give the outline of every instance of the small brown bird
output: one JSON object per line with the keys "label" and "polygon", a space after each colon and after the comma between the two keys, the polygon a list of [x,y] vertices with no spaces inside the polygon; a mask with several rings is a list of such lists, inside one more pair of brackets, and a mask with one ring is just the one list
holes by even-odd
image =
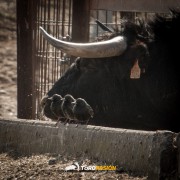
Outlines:
{"label": "small brown bird", "polygon": [[52,102],[52,99],[46,96],[42,98],[41,103],[41,107],[42,111],[41,109],[41,114],[47,116],[45,117],[49,117],[51,119],[56,120],[59,118],[53,113],[52,112],[50,107]]}
{"label": "small brown bird", "polygon": [[57,94],[55,94],[51,97],[52,101],[52,102],[50,106],[51,111],[57,116],[59,120],[63,118],[64,118],[64,114],[61,107],[63,100],[62,96]]}
{"label": "small brown bird", "polygon": [[84,99],[80,98],[79,98],[72,104],[74,104],[73,109],[73,111],[75,119],[81,122],[85,122],[86,124],[88,123],[90,118],[93,118],[94,114],[94,112],[92,108]]}
{"label": "small brown bird", "polygon": [[64,114],[65,118],[67,118],[69,121],[74,120],[73,108],[75,100],[72,95],[68,94],[64,96],[63,101],[61,107]]}

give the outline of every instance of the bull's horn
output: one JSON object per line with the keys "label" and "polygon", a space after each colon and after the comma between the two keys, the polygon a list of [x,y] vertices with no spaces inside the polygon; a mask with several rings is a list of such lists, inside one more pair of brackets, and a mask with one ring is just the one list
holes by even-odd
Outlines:
{"label": "bull's horn", "polygon": [[97,42],[87,43],[76,43],[68,42],[60,40],[57,39],[48,34],[41,26],[40,29],[40,30],[44,37],[50,44],[68,54],[76,57],[93,58],[99,58],[116,56],[120,55],[126,50],[127,44],[126,39],[122,36],[118,36],[106,41]]}

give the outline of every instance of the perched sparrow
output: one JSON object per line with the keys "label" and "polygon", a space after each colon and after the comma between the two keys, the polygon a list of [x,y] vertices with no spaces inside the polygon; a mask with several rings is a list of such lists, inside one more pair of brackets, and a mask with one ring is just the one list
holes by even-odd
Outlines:
{"label": "perched sparrow", "polygon": [[75,119],[81,122],[86,122],[86,125],[91,117],[92,119],[94,115],[94,114],[93,110],[89,104],[83,99],[82,98],[78,98],[74,103],[73,110],[73,112]]}
{"label": "perched sparrow", "polygon": [[64,96],[63,100],[62,105],[61,107],[64,114],[65,118],[71,121],[72,120],[74,120],[73,108],[75,100],[70,94],[68,94]]}
{"label": "perched sparrow", "polygon": [[55,94],[51,97],[52,101],[50,107],[51,111],[58,117],[58,119],[64,118],[64,114],[61,107],[62,105],[63,99],[61,95]]}
{"label": "perched sparrow", "polygon": [[46,115],[44,116],[48,117],[53,120],[57,120],[59,118],[53,113],[52,112],[50,106],[51,106],[52,100],[52,99],[46,96],[42,98],[41,102],[41,106],[42,112],[41,110],[42,115]]}

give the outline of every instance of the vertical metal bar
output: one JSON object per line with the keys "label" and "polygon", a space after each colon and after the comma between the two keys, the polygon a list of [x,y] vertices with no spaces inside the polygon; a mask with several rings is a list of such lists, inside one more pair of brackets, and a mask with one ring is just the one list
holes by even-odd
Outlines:
{"label": "vertical metal bar", "polygon": [[105,21],[106,25],[107,27],[108,19],[108,12],[109,11],[105,10],[105,19],[106,23]]}
{"label": "vertical metal bar", "polygon": [[118,11],[114,12],[115,20],[115,27],[118,28],[117,16],[117,12]]}
{"label": "vertical metal bar", "polygon": [[40,118],[39,110],[40,112],[39,108],[41,96],[40,98],[40,59],[39,54],[40,56],[39,52],[40,42],[39,30],[40,22],[39,23],[40,15],[40,0],[38,0],[37,3],[37,10],[36,17],[37,15],[36,22],[36,30],[35,35],[36,33],[35,49],[36,51],[34,55],[35,57],[37,71],[36,69],[36,94],[37,104],[36,111],[37,109],[37,114],[36,118],[40,119],[38,118]]}
{"label": "vertical metal bar", "polygon": [[73,3],[73,10],[72,27],[72,40],[75,42],[85,42],[89,41],[89,26],[90,8],[90,1],[88,0],[74,0]]}
{"label": "vertical metal bar", "polygon": [[[61,27],[61,36],[64,37],[64,27],[65,13],[65,0],[62,0],[62,7],[61,11],[62,9],[62,14]],[[61,52],[61,58],[63,56],[63,52]],[[64,65],[61,66],[62,67],[63,66],[63,72],[64,70]]]}
{"label": "vertical metal bar", "polygon": [[69,11],[68,24],[68,34],[71,35],[70,28],[71,30],[71,6],[72,2],[73,1],[69,0],[69,6],[68,13]]}
{"label": "vertical metal bar", "polygon": [[[60,16],[60,1],[57,0],[56,9],[56,20],[55,18],[56,22],[55,20],[56,32],[56,37],[60,38],[59,37],[59,33],[60,34],[59,30]],[[57,58],[59,54],[59,50],[55,49],[55,65],[54,63],[55,67],[54,70],[55,68],[54,77],[54,83],[57,79],[58,75],[58,66],[59,66],[58,62],[58,58]]]}
{"label": "vertical metal bar", "polygon": [[[99,12],[100,11],[96,10],[96,15],[97,17],[95,18],[99,20]],[[98,29],[99,29],[98,25],[96,25],[97,29],[96,27],[96,35],[98,38]]]}
{"label": "vertical metal bar", "polygon": [[[48,61],[47,57],[48,58],[47,54],[48,56],[47,51],[48,53],[48,42],[46,41],[44,41],[43,47],[44,45],[43,49],[44,47],[44,53],[43,53],[45,57],[45,60],[43,64],[44,65],[43,69],[44,67],[44,75],[43,79],[44,83],[43,86],[44,84],[44,93],[46,93],[47,85],[47,80],[46,82],[47,75]],[[44,7],[44,21],[46,29],[47,29],[48,25],[47,27],[47,0],[45,0]]]}
{"label": "vertical metal bar", "polygon": [[119,16],[119,20],[118,20],[120,24],[120,29],[119,30],[123,29],[122,28],[122,18],[120,10],[119,13],[116,15],[118,15],[117,20]]}
{"label": "vertical metal bar", "polygon": [[[60,8],[61,12],[61,17],[60,24],[61,26],[60,25],[61,34],[62,38],[64,35],[64,24],[63,26],[64,20],[64,0],[62,0],[61,3],[61,10]],[[64,73],[64,64],[61,64],[61,73],[60,71],[61,75]],[[61,58],[63,57],[63,53],[62,50],[60,54]]]}
{"label": "vertical metal bar", "polygon": [[[42,99],[43,85],[42,87],[43,79],[43,67],[42,69],[43,65],[43,39],[41,35],[39,33],[40,39],[40,44],[39,48],[40,56],[40,91],[41,97]],[[42,22],[43,19],[42,18],[43,7],[42,6],[42,0],[40,0],[40,15],[39,22],[40,20],[40,25],[44,27],[44,26]]]}
{"label": "vertical metal bar", "polygon": [[[47,46],[46,54],[47,62],[47,69],[46,84],[46,91],[49,90],[50,77],[51,72],[53,74],[51,71],[50,73],[50,60],[51,62],[50,55],[50,50],[51,52],[50,46]],[[46,11],[47,17],[47,26],[48,28],[47,29],[49,33],[51,28],[49,27],[51,26],[50,22],[51,24],[50,19],[51,19],[50,16],[50,0],[48,0],[47,3],[47,13]]]}
{"label": "vertical metal bar", "polygon": [[18,0],[16,1],[17,13],[17,78],[17,87],[18,85],[17,94],[17,98],[18,102],[17,109],[17,114],[18,118],[31,119],[35,118],[33,112],[34,114],[33,95],[32,97],[33,91],[33,82],[34,84],[33,75],[33,71],[32,50],[32,26],[31,22],[32,12],[32,1],[28,0],[24,1],[25,0]]}
{"label": "vertical metal bar", "polygon": [[65,0],[63,0],[62,13],[62,35],[64,38],[65,34],[65,24],[64,26],[65,20],[65,11],[66,5],[65,7],[66,3]]}
{"label": "vertical metal bar", "polygon": [[[41,44],[40,48],[41,56],[41,94],[45,95],[44,94],[44,59],[45,45],[45,41],[42,36],[40,36],[41,38]],[[43,14],[45,6],[44,0],[41,0],[41,24],[44,28],[45,26],[45,24]]]}
{"label": "vertical metal bar", "polygon": [[[73,0],[69,0],[70,4],[69,2],[69,28],[68,33],[72,38],[72,8]],[[73,61],[73,58],[70,58],[69,67]]]}
{"label": "vertical metal bar", "polygon": [[[54,36],[53,28],[55,25],[54,19],[53,18],[53,14],[56,9],[53,8],[52,3],[54,1],[49,0],[49,22],[50,32],[52,32]],[[54,62],[54,51],[52,47],[53,46],[49,47],[49,62],[51,67],[53,66]],[[53,84],[54,73],[54,69],[50,68],[49,71],[50,74],[48,74],[50,75],[48,76],[52,78],[49,78],[48,87],[48,92],[51,87],[52,82]]]}
{"label": "vertical metal bar", "polygon": [[[58,15],[57,22],[58,20],[57,33],[58,37],[62,36],[61,35],[61,31],[60,33],[61,27],[60,28],[61,14],[61,2],[58,1]],[[62,66],[59,64],[58,63],[58,59],[57,62],[57,68],[56,79],[58,79],[60,75]],[[59,60],[62,58],[61,53],[62,52],[58,51],[58,56]],[[60,64],[60,61],[59,62]]]}

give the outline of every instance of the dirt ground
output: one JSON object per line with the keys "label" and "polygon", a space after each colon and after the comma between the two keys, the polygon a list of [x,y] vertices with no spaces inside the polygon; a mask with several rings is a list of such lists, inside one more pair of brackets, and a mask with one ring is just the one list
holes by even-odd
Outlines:
{"label": "dirt ground", "polygon": [[17,116],[16,110],[17,104],[16,97],[17,99],[17,76],[16,69],[17,65],[16,58],[16,22],[15,1],[13,0],[9,1],[1,0],[0,3],[0,117],[2,117],[13,118]]}
{"label": "dirt ground", "polygon": [[[97,172],[65,172],[64,168],[71,164],[76,160],[72,158],[62,157],[54,164],[50,165],[51,159],[52,161],[54,157],[51,155],[35,155],[27,157],[27,156],[16,155],[10,151],[11,152],[1,153],[0,156],[0,179],[38,179],[80,179],[84,180],[93,179],[101,179],[99,180],[109,179],[140,180],[145,180],[146,177],[142,178],[134,177],[129,175],[125,173],[109,172],[105,171]],[[15,0],[1,0],[0,3],[0,118],[17,118],[17,69],[16,36],[16,15]]]}
{"label": "dirt ground", "polygon": [[[116,172],[114,171],[91,171],[87,172],[83,171],[78,172],[74,171],[72,172],[68,171],[64,171],[66,167],[73,164],[76,160],[71,157],[62,157],[58,158],[58,162],[54,164],[53,163],[51,164],[55,158],[54,156],[48,154],[42,155],[34,155],[27,157],[28,156],[23,157],[17,156],[13,154],[9,155],[6,153],[0,155],[0,179],[9,179],[7,180],[14,179],[36,179],[51,180],[56,179],[71,180],[69,179],[76,180],[130,180],[145,180],[148,178],[144,177],[144,178],[129,176],[128,174]],[[92,161],[85,159],[82,163],[84,164],[82,165],[92,165]]]}
{"label": "dirt ground", "polygon": [[0,117],[13,118],[15,118],[17,115],[16,109],[17,105],[17,80],[16,65],[17,67],[16,58],[16,41],[14,40],[11,40],[7,41],[1,41],[0,44],[0,68],[1,66],[0,73]]}

